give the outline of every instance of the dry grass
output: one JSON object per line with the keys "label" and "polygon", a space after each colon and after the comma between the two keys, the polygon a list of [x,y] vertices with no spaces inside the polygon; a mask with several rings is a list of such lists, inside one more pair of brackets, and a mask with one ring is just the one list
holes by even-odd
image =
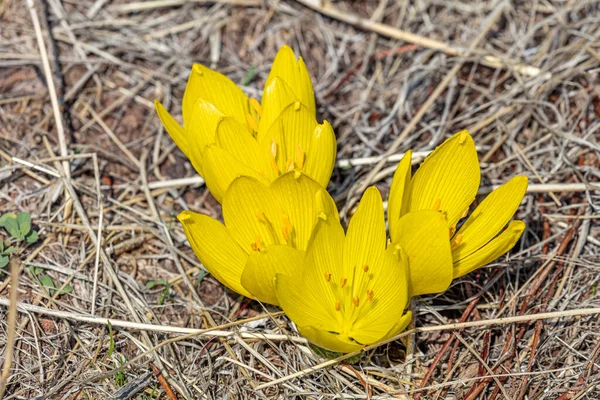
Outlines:
{"label": "dry grass", "polygon": [[[15,324],[9,322],[11,279],[8,269],[0,270],[0,362],[12,354],[5,399],[54,399],[381,398],[414,396],[423,399],[600,399],[600,325],[598,314],[566,316],[568,310],[600,308],[600,225],[598,221],[600,162],[600,2],[583,0],[443,1],[438,0],[334,2],[319,10],[319,1],[178,1],[147,2],[33,0],[33,13],[22,0],[0,2],[0,211],[30,211],[41,234],[39,243],[20,250],[19,310]],[[192,62],[200,62],[219,69],[257,97],[277,48],[286,42],[303,55],[315,82],[320,118],[331,120],[338,136],[339,156],[347,164],[335,170],[329,189],[341,206],[353,204],[363,187],[373,182],[386,194],[395,162],[379,161],[383,154],[431,150],[452,132],[469,127],[479,145],[484,187],[500,184],[515,174],[527,174],[537,193],[528,193],[518,215],[529,227],[512,254],[457,281],[443,294],[414,301],[418,332],[368,351],[360,360],[324,362],[310,350],[282,314],[226,291],[200,267],[174,217],[183,208],[218,216],[221,209],[196,178],[193,168],[162,129],[151,103],[156,97],[177,112]],[[49,293],[29,267],[40,267],[56,284],[74,287],[70,294]],[[39,32],[49,52],[41,55],[33,15],[39,17]],[[516,316],[519,323],[490,324],[496,319]],[[563,318],[535,319],[538,313],[555,312]],[[148,282],[170,281],[168,292],[163,284],[149,289]],[[289,375],[316,366],[320,369],[294,377]],[[474,323],[435,327],[460,322]]]}

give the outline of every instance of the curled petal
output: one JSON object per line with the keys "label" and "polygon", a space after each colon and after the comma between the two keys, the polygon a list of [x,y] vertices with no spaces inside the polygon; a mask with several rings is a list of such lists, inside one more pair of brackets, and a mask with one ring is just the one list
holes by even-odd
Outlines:
{"label": "curled petal", "polygon": [[526,226],[523,221],[516,220],[511,222],[505,230],[481,248],[462,259],[454,262],[454,272],[453,274],[455,278],[462,276],[479,268],[493,261],[514,247],[521,236]]}
{"label": "curled petal", "polygon": [[508,182],[496,189],[484,199],[469,217],[457,233],[461,238],[460,244],[454,248],[452,252],[454,262],[463,259],[479,249],[491,240],[505,227],[516,211],[522,200],[527,188],[527,178],[523,176],[516,176]]}

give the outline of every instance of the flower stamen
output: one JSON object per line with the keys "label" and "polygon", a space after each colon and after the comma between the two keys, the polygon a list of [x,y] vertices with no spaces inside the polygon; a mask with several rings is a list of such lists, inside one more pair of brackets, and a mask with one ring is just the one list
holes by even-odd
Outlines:
{"label": "flower stamen", "polygon": [[369,302],[373,300],[374,295],[374,291],[370,289],[369,288],[366,292],[367,297],[367,301]]}
{"label": "flower stamen", "polygon": [[255,240],[251,245],[252,250],[258,252],[260,252],[262,248],[261,240],[259,236],[256,236]]}
{"label": "flower stamen", "polygon": [[276,160],[277,150],[277,144],[274,138],[273,137],[270,148],[270,153],[274,160],[275,158]]}
{"label": "flower stamen", "polygon": [[335,310],[339,312],[341,309],[341,305],[340,301],[336,301],[335,306]]}
{"label": "flower stamen", "polygon": [[326,272],[325,275],[325,279],[328,283],[329,281],[330,283],[332,276],[331,272]]}
{"label": "flower stamen", "polygon": [[295,162],[298,169],[303,169],[305,156],[301,146],[299,144],[296,146],[295,155]]}
{"label": "flower stamen", "polygon": [[354,306],[358,308],[360,303],[360,300],[358,296],[354,296],[352,299],[352,304],[353,302]]}
{"label": "flower stamen", "polygon": [[246,121],[248,125],[253,132],[258,132],[258,124],[256,120],[249,114],[246,114]]}
{"label": "flower stamen", "polygon": [[294,168],[293,162],[294,164],[294,162],[292,158],[290,157],[286,162],[286,164],[284,170],[285,172],[289,172],[293,170]]}
{"label": "flower stamen", "polygon": [[345,277],[341,278],[340,283],[340,288],[344,288],[347,284],[347,278],[343,278]]}
{"label": "flower stamen", "polygon": [[457,247],[461,244],[463,239],[463,235],[459,233],[459,234],[456,235],[452,243],[451,248],[451,249],[455,249]]}
{"label": "flower stamen", "polygon": [[258,115],[262,117],[263,111],[261,104],[259,103],[257,99],[254,98],[250,98],[249,103],[254,110],[255,110]]}

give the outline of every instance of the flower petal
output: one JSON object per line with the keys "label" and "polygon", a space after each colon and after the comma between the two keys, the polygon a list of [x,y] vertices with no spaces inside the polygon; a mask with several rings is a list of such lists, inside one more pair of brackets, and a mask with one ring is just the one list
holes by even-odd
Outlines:
{"label": "flower petal", "polygon": [[305,252],[285,245],[272,245],[263,251],[257,252],[252,252],[249,257],[241,277],[241,285],[258,300],[264,303],[279,305],[275,288],[275,278],[277,274],[284,274],[290,276],[297,274],[302,268],[304,259]]}
{"label": "flower petal", "polygon": [[[350,220],[347,232],[346,241],[344,247],[344,272],[348,278],[352,277],[356,265],[361,268],[365,265],[371,266],[382,264],[386,245],[386,232],[382,199],[378,189],[372,186],[365,191],[356,211]],[[359,274],[361,277],[366,274]]]}
{"label": "flower petal", "polygon": [[398,240],[393,244],[400,245],[406,252],[409,260],[410,278],[410,296],[442,292],[448,288],[453,278],[452,258],[447,223],[442,213],[428,210],[407,213],[401,218],[396,225],[394,237]]}
{"label": "flower petal", "polygon": [[326,121],[319,125],[313,113],[311,114],[306,106],[296,102],[287,106],[277,117],[268,130],[263,131],[259,130],[257,141],[274,156],[277,166],[282,171],[286,171],[289,167],[301,170],[311,177],[324,187],[327,187],[335,163],[336,147],[335,135],[330,124]]}
{"label": "flower petal", "polygon": [[226,117],[218,124],[215,142],[220,147],[239,161],[248,166],[254,171],[268,180],[274,179],[277,175],[270,165],[268,155],[265,148],[260,146],[251,133],[240,124],[232,118]]}
{"label": "flower petal", "polygon": [[302,335],[312,343],[326,350],[343,353],[349,353],[357,351],[364,347],[364,345],[359,344],[350,340],[345,334],[341,334],[336,332],[328,331],[310,326],[298,326],[298,329]]}
{"label": "flower petal", "polygon": [[310,326],[328,331],[341,332],[342,328],[342,313],[336,310],[336,303],[337,299],[332,288],[333,283],[340,280],[342,267],[341,263],[344,239],[344,233],[339,221],[332,220],[322,221],[318,224],[315,239],[307,250],[303,268],[297,271],[292,275],[276,275],[276,291],[280,306],[292,320],[299,326]]}
{"label": "flower petal", "polygon": [[[232,236],[240,246],[250,253],[258,250],[252,249],[256,242],[262,248],[274,244],[282,243],[283,239],[281,231],[281,224],[278,212],[278,201],[270,192],[267,183],[257,179],[245,176],[241,176],[233,181],[229,187],[223,200],[223,217],[226,225],[230,230]],[[277,216],[276,220],[273,216]]]}
{"label": "flower petal", "polygon": [[[306,175],[294,172],[290,172],[279,177],[268,186],[260,183],[253,179],[241,177],[231,184],[223,202],[223,214],[226,225],[230,228],[232,235],[241,246],[248,249],[258,236],[265,246],[273,244],[287,244],[302,250],[306,249],[316,223],[322,217],[323,212],[326,216],[333,214],[328,210],[335,210],[335,204],[329,195],[315,182]],[[337,210],[333,213],[337,218]]]}
{"label": "flower petal", "polygon": [[218,221],[207,216],[189,211],[184,211],[177,216],[183,227],[187,238],[195,254],[205,267],[217,280],[230,289],[244,296],[251,297],[250,293],[241,285],[240,280],[248,256],[233,239],[225,226]]}
{"label": "flower petal", "polygon": [[310,77],[302,57],[297,60],[293,50],[285,44],[278,52],[274,60],[270,73],[266,80],[267,84],[275,77],[281,78],[292,90],[297,97],[309,110],[314,117],[316,112],[315,99],[313,88]]}
{"label": "flower petal", "polygon": [[516,176],[506,183],[496,189],[485,198],[469,217],[457,233],[461,238],[461,243],[452,250],[453,258],[455,262],[466,257],[479,249],[495,237],[508,222],[512,217],[518,208],[525,194],[528,183],[527,177],[521,176]]}
{"label": "flower petal", "polygon": [[154,103],[157,113],[165,129],[169,134],[173,140],[184,154],[189,158],[189,149],[187,141],[186,133],[184,129],[172,116],[157,99]]}
{"label": "flower petal", "polygon": [[519,220],[515,220],[510,222],[507,228],[495,238],[478,250],[462,259],[454,262],[454,277],[456,278],[464,275],[493,261],[514,247],[521,236],[526,226],[524,222]]}
{"label": "flower petal", "polygon": [[426,158],[415,174],[411,182],[407,206],[407,210],[411,211],[439,209],[447,214],[448,225],[453,226],[457,223],[469,205],[473,202],[480,183],[480,171],[476,149],[472,138],[467,131],[462,131],[448,139]]}
{"label": "flower petal", "polygon": [[203,153],[204,158],[203,163],[204,177],[208,188],[217,201],[221,203],[225,193],[230,184],[238,177],[242,176],[246,176],[254,178],[260,182],[268,183],[259,173],[230,154],[226,151],[215,145],[207,145]]}
{"label": "flower petal", "polygon": [[317,182],[324,188],[328,186],[335,163],[337,146],[335,134],[331,126],[328,121],[324,121],[323,124],[317,125],[314,129],[309,148],[305,153],[305,163],[303,171]]}
{"label": "flower petal", "polygon": [[408,311],[402,315],[396,324],[392,327],[384,339],[381,340],[386,340],[393,337],[397,335],[406,329],[406,327],[410,324],[412,317],[412,311]]}
{"label": "flower petal", "polygon": [[203,151],[207,145],[215,143],[217,127],[226,116],[211,103],[202,98],[198,98],[194,104],[192,109],[192,113],[186,126],[186,133],[188,150],[189,154],[188,157],[192,162],[197,172],[203,176]]}
{"label": "flower petal", "polygon": [[223,74],[212,70],[200,64],[194,64],[184,93],[182,108],[183,120],[186,128],[194,112],[193,108],[198,98],[201,98],[210,103],[225,115],[233,117],[241,124],[245,124],[247,114],[251,114],[255,118],[255,112],[249,105],[248,97],[243,92],[236,84]]}
{"label": "flower petal", "polygon": [[395,325],[402,314],[408,301],[409,285],[408,279],[409,267],[409,259],[402,249],[395,249],[391,248],[385,251],[378,264],[373,263],[366,274],[357,269],[356,275],[368,276],[370,281],[362,286],[362,290],[372,290],[372,297],[370,301],[366,300],[364,294],[356,292],[360,285],[360,281],[353,284],[354,296],[362,297],[366,304],[362,305],[358,308],[359,312],[349,334],[351,338],[362,344],[372,344],[383,340]]}
{"label": "flower petal", "polygon": [[[277,200],[280,213],[279,220],[284,215],[288,218],[293,228],[292,233],[293,244],[297,249],[305,250],[308,244],[316,224],[320,218],[332,216],[337,220],[339,218],[335,202],[327,192],[316,182],[306,175],[295,172],[291,172],[283,175],[271,183],[269,189],[271,196]],[[274,219],[278,217],[274,215]]]}
{"label": "flower petal", "polygon": [[291,104],[296,103],[295,107],[300,108],[302,104],[289,86],[279,77],[274,77],[264,88],[261,106],[262,104],[262,115],[258,127],[258,132],[257,137],[263,136],[264,132],[268,130],[276,119],[283,111],[287,107]]}
{"label": "flower petal", "polygon": [[396,229],[397,222],[403,214],[402,211],[405,195],[407,188],[410,184],[411,174],[411,167],[412,151],[408,150],[399,163],[393,177],[388,198],[388,226],[392,242],[396,242],[397,238],[394,237]]}

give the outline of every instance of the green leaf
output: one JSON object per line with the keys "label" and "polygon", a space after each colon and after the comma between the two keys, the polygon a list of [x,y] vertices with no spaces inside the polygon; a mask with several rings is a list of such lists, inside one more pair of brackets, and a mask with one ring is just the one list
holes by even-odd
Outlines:
{"label": "green leaf", "polygon": [[244,78],[243,83],[242,81],[242,86],[245,86],[249,84],[255,76],[256,74],[256,69],[258,69],[254,66],[252,66]]}
{"label": "green leaf", "polygon": [[156,286],[164,286],[169,287],[169,282],[165,280],[154,280],[152,281],[148,281],[145,286],[149,289],[151,289],[155,287]]}
{"label": "green leaf", "polygon": [[16,217],[14,218],[6,218],[4,221],[4,227],[9,233],[12,237],[16,239],[23,240],[24,238],[19,228],[19,225],[17,221]]}
{"label": "green leaf", "polygon": [[9,264],[9,257],[5,255],[0,255],[0,268],[2,268]]}
{"label": "green leaf", "polygon": [[73,290],[73,289],[72,285],[66,285],[60,292],[61,296],[63,294],[68,294],[72,292]]}
{"label": "green leaf", "polygon": [[17,251],[18,249],[19,248],[15,246],[11,246],[5,249],[4,249],[3,253],[9,255],[7,254],[11,254]]}
{"label": "green leaf", "polygon": [[43,275],[39,277],[40,283],[44,286],[50,289],[56,289],[56,288],[53,281],[51,277],[47,275]]}
{"label": "green leaf", "polygon": [[109,338],[110,342],[108,355],[107,358],[110,358],[112,355],[114,351],[115,343],[114,344],[113,330],[112,325],[109,320],[107,320],[109,332]]}
{"label": "green leaf", "polygon": [[16,220],[18,224],[19,228],[20,231],[23,237],[27,236],[29,233],[31,229],[31,217],[29,213],[24,212],[21,212],[16,216]]}
{"label": "green leaf", "polygon": [[0,254],[3,253],[4,253],[4,243],[0,237]]}
{"label": "green leaf", "polygon": [[37,231],[33,230],[32,229],[29,233],[25,238],[26,242],[32,244],[38,241],[39,236]]}
{"label": "green leaf", "polygon": [[6,213],[1,216],[0,217],[0,227],[2,227],[6,228],[5,221],[8,219],[15,219],[16,221],[16,214],[12,213],[13,212],[10,212]]}

